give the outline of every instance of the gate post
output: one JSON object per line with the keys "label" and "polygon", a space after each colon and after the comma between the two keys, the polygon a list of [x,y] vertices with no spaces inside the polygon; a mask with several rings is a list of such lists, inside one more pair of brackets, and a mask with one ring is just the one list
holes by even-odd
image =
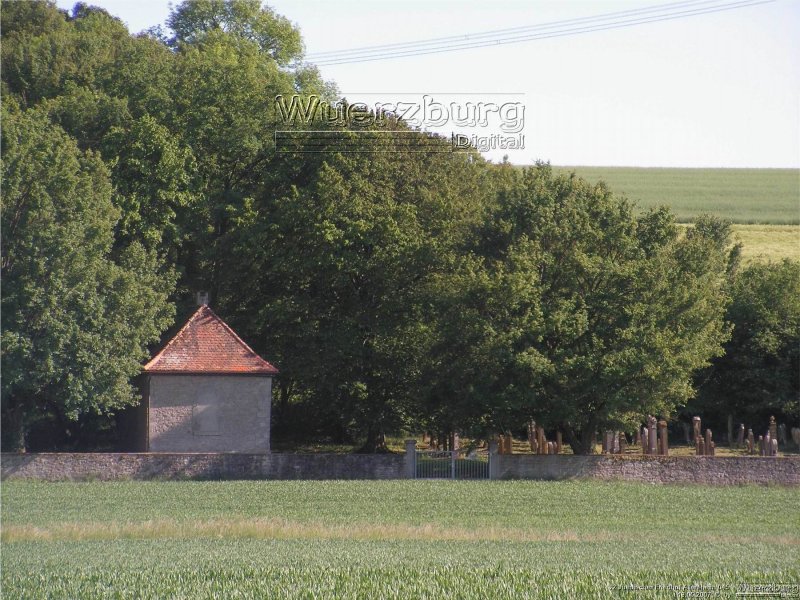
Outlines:
{"label": "gate post", "polygon": [[498,451],[498,444],[496,440],[490,440],[488,446],[489,476],[489,480],[499,479],[500,469]]}
{"label": "gate post", "polygon": [[416,478],[416,439],[407,439],[405,442],[406,454],[405,458],[406,470],[406,477],[412,479]]}

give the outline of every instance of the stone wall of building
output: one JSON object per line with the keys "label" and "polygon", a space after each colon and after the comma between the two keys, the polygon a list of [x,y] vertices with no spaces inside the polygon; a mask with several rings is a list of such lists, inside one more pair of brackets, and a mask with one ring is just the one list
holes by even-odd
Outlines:
{"label": "stone wall of building", "polygon": [[149,452],[229,452],[260,453],[269,451],[271,392],[271,378],[260,376],[208,375],[151,375],[149,379],[145,406],[148,411]]}

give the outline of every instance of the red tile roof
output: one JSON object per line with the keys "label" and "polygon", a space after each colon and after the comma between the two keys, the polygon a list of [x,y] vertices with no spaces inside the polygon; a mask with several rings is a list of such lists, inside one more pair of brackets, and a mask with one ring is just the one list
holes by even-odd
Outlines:
{"label": "red tile roof", "polygon": [[155,355],[143,368],[145,373],[178,374],[245,374],[274,375],[278,373],[277,369],[258,355],[223,321],[206,305],[198,308],[188,321],[160,352]]}

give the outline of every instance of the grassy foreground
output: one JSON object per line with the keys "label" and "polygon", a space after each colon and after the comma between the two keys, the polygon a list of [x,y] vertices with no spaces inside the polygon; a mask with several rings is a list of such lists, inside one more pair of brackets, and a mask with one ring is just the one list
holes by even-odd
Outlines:
{"label": "grassy foreground", "polygon": [[719,488],[588,482],[452,482],[446,481],[310,482],[181,482],[61,483],[5,482],[2,489],[2,580],[3,598],[253,598],[375,598],[676,597],[676,589],[714,592],[709,597],[730,597],[755,585],[800,587],[800,496],[795,489],[752,487]]}
{"label": "grassy foreground", "polygon": [[623,194],[643,208],[664,205],[670,206],[680,222],[692,222],[696,216],[702,213],[711,213],[731,220],[736,223],[785,224],[800,224],[800,169],[703,169],[563,166],[553,168],[559,172],[575,172],[580,176],[590,181],[604,180],[614,192]]}

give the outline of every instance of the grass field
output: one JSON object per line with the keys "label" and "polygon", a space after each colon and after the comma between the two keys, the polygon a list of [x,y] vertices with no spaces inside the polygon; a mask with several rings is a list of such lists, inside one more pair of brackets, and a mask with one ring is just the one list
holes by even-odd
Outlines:
{"label": "grass field", "polygon": [[776,261],[786,258],[794,260],[800,260],[800,226],[774,225],[733,225],[735,239],[743,243],[743,252],[742,256],[745,263],[753,262]]}
{"label": "grass field", "polygon": [[668,586],[715,593],[703,597],[730,597],[759,585],[785,586],[782,590],[800,591],[800,495],[796,490],[776,487],[714,488],[590,482],[455,482],[445,481],[299,482],[173,482],[61,483],[5,482],[2,491],[2,582],[4,598],[530,598],[684,597]]}
{"label": "grass field", "polygon": [[575,171],[578,175],[593,182],[603,179],[613,191],[623,194],[643,208],[664,205],[670,206],[680,222],[692,222],[696,216],[702,213],[711,213],[741,224],[800,224],[800,169],[682,169],[660,168],[604,167],[580,167],[558,166],[553,169],[559,172]]}

